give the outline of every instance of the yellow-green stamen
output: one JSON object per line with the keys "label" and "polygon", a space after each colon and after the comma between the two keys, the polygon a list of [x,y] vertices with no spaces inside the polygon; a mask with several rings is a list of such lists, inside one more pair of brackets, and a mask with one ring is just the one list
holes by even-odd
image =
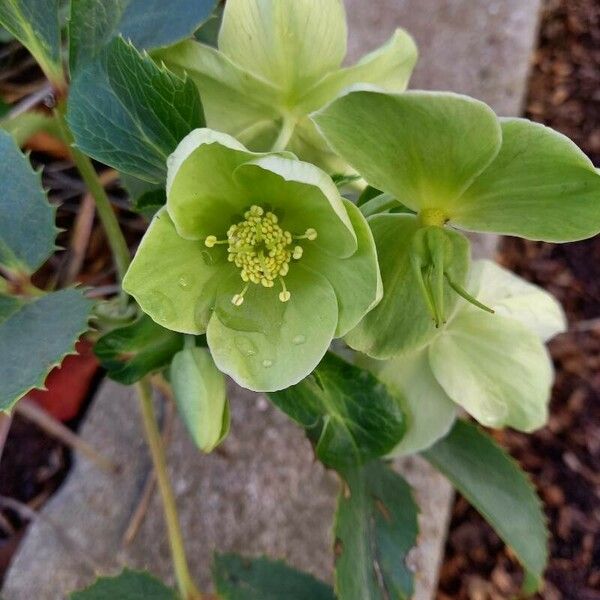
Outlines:
{"label": "yellow-green stamen", "polygon": [[220,240],[214,235],[206,236],[204,243],[209,249],[218,244],[228,244],[228,260],[240,269],[240,277],[246,285],[242,292],[233,296],[232,303],[236,306],[241,306],[250,283],[272,289],[277,279],[281,283],[282,289],[278,296],[281,302],[290,301],[291,293],[287,288],[283,279],[288,273],[291,260],[301,260],[304,250],[302,246],[294,245],[294,240],[303,240],[314,241],[317,237],[317,231],[309,227],[303,235],[294,235],[280,226],[278,217],[272,212],[266,212],[261,206],[253,205],[244,214],[244,220],[231,226],[227,232],[227,240]]}

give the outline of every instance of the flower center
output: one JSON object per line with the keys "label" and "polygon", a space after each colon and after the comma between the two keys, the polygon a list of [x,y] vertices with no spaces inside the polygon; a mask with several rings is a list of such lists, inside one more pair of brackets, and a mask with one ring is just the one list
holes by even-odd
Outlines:
{"label": "flower center", "polygon": [[253,205],[244,214],[244,220],[231,226],[227,232],[227,240],[219,240],[212,234],[205,239],[205,245],[210,248],[218,244],[228,244],[228,261],[233,263],[240,271],[241,279],[247,284],[240,293],[233,296],[232,303],[240,307],[244,301],[244,296],[251,284],[259,284],[266,288],[272,288],[278,280],[282,288],[278,298],[282,302],[287,302],[291,297],[291,292],[287,289],[284,279],[289,271],[289,265],[292,260],[301,260],[303,253],[303,247],[294,243],[296,239],[314,241],[317,237],[317,231],[309,227],[303,235],[294,235],[280,227],[278,217],[272,212],[266,212],[261,206]]}

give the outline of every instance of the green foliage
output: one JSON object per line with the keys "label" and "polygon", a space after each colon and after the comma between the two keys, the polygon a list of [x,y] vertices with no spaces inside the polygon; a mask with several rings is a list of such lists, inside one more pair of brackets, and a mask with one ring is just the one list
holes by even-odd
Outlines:
{"label": "green foliage", "polygon": [[0,253],[0,265],[11,271],[22,272],[28,274],[35,272],[49,257],[55,249],[54,243],[57,232],[54,222],[55,210],[48,202],[41,181],[41,176],[33,170],[29,162],[8,133],[0,131],[0,180],[2,184],[2,194],[0,194]]}
{"label": "green foliage", "polygon": [[160,0],[72,0],[69,29],[70,41],[70,68],[73,73],[100,56],[104,47],[117,37],[122,36],[138,48],[148,50],[169,45],[192,34],[197,27],[210,16],[216,0],[171,0],[167,2]]}
{"label": "green foliage", "polygon": [[19,399],[32,389],[42,387],[47,375],[53,367],[58,366],[67,354],[73,353],[75,344],[80,336],[87,330],[87,323],[93,303],[85,298],[80,290],[66,289],[29,300],[1,297],[0,306],[0,411],[9,411]]}
{"label": "green foliage", "polygon": [[70,595],[70,600],[178,600],[179,596],[170,588],[165,585],[153,576],[146,572],[141,572],[125,569],[120,575],[113,577],[102,577],[89,587],[83,590],[75,592]]}
{"label": "green foliage", "polygon": [[547,541],[548,536],[541,504],[528,478],[513,459],[486,434],[474,426],[462,421],[457,421],[451,433],[424,454],[434,467],[441,471],[470,503],[475,507],[492,526],[505,543],[510,546],[528,572],[526,592],[531,593],[540,588],[548,554]]}
{"label": "green foliage", "polygon": [[213,572],[213,577],[216,589],[223,600],[335,600],[333,589],[309,575],[291,568],[281,561],[274,561],[263,557],[250,559],[231,554],[222,555],[218,554],[214,557]]}
{"label": "green foliage", "polygon": [[383,463],[377,461],[360,468],[347,470],[344,474],[348,487],[339,495],[334,531],[336,538],[336,592],[340,600],[409,600],[414,592],[414,576],[406,564],[407,555],[416,542],[418,532],[417,509],[410,488],[403,478]]}
{"label": "green foliage", "polygon": [[94,158],[119,170],[149,182],[165,184],[167,159],[182,138],[191,130],[204,124],[202,106],[195,86],[189,81],[178,77],[158,66],[147,56],[142,55],[131,45],[118,38],[113,41],[94,62],[90,63],[79,72],[72,84],[67,118],[79,148]]}
{"label": "green foliage", "polygon": [[55,82],[62,80],[62,71],[60,51],[61,37],[59,18],[59,0],[3,0],[0,4],[0,23],[6,30],[20,41],[32,54],[50,79]]}
{"label": "green foliage", "polygon": [[147,374],[166,368],[170,363],[174,355],[183,348],[183,336],[160,326],[147,316],[143,315],[132,324],[113,330],[101,337],[95,346],[95,352],[110,378],[123,384],[130,385],[138,381]]}
{"label": "green foliage", "polygon": [[383,384],[368,372],[352,365],[329,352],[314,372],[306,379],[297,385],[276,393],[269,394],[270,399],[296,422],[307,429],[307,434],[315,442],[317,456],[325,465],[338,469],[361,464],[390,452],[401,440],[405,430],[405,422],[398,398],[390,393]]}

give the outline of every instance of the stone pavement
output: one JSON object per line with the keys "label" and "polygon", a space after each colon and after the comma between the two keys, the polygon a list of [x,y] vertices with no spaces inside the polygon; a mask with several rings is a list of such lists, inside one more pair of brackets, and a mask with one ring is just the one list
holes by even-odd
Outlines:
{"label": "stone pavement", "polygon": [[[169,450],[169,462],[193,571],[204,586],[209,581],[208,568],[212,548],[255,554],[264,553],[281,558],[326,580],[332,576],[331,526],[338,483],[315,460],[303,433],[263,398],[232,386],[232,433],[220,451],[206,457],[196,452],[180,422],[176,420]],[[150,468],[133,392],[108,381],[101,388],[80,431],[85,439],[123,467],[120,475],[106,475],[79,457],[68,479],[32,524],[7,576],[3,592],[4,600],[61,600],[71,590],[92,580],[95,574],[115,572],[125,563],[150,570],[169,579],[171,567],[158,495],[154,496],[136,541],[125,550],[120,541]],[[351,55],[356,58],[386,40],[396,26],[405,27],[416,37],[422,56],[412,87],[449,90],[471,94],[488,102],[501,114],[519,114],[528,70],[528,59],[535,37],[540,0],[347,0]],[[417,571],[416,600],[432,600],[443,548],[452,493],[450,487],[418,457],[404,462],[398,466],[413,485],[422,510],[419,549],[410,559]],[[495,247],[494,237],[476,241],[479,254],[490,255]]]}

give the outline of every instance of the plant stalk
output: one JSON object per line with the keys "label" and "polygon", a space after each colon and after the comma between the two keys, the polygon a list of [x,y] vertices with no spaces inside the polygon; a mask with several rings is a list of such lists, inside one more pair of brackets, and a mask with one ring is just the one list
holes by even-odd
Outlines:
{"label": "plant stalk", "polygon": [[65,141],[68,145],[73,161],[95,202],[97,212],[104,229],[113,257],[120,282],[122,281],[130,262],[130,253],[125,239],[107,194],[90,159],[74,145],[74,141],[64,116],[64,105],[59,105],[55,111],[56,118]]}
{"label": "plant stalk", "polygon": [[158,486],[161,494],[166,524],[178,588],[183,600],[202,600],[203,596],[196,586],[189,571],[173,490],[169,479],[163,442],[155,414],[152,398],[152,389],[148,379],[143,379],[137,385],[141,411],[148,444],[152,458]]}

